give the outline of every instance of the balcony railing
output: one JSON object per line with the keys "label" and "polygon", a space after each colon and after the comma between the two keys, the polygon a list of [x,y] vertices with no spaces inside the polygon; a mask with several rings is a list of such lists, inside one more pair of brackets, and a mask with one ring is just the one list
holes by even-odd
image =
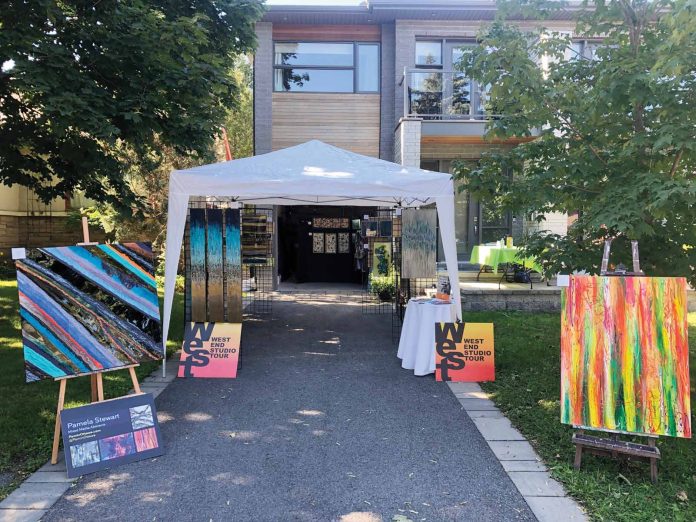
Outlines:
{"label": "balcony railing", "polygon": [[402,82],[404,91],[404,115],[414,117],[433,120],[487,120],[493,117],[490,113],[486,112],[487,90],[461,72],[455,71],[445,71],[441,69],[413,68],[406,68]]}

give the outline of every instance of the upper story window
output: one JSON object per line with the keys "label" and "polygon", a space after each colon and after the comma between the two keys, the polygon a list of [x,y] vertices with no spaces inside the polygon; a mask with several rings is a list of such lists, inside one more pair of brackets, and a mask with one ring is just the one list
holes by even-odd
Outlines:
{"label": "upper story window", "polygon": [[415,65],[435,68],[443,66],[442,53],[443,41],[432,41],[420,40],[416,42],[416,60]]}
{"label": "upper story window", "polygon": [[321,92],[328,93],[379,92],[379,44],[372,43],[284,42],[276,42],[275,46],[274,61],[274,92]]}
{"label": "upper story window", "polygon": [[458,65],[466,50],[476,44],[476,41],[448,40],[431,40],[425,39],[415,41],[415,68],[407,72],[406,87],[406,105],[405,110],[409,114],[431,119],[455,118],[474,119],[483,117],[487,100],[487,89],[466,76]]}

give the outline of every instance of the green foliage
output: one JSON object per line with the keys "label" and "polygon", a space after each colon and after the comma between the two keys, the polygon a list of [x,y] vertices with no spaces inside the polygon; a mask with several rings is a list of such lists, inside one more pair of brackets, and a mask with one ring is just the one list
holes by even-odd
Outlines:
{"label": "green foliage", "polygon": [[[239,87],[238,102],[229,112],[225,121],[225,126],[233,159],[237,159],[252,156],[254,152],[253,133],[253,71],[251,61],[247,56],[241,56],[234,64],[233,74]],[[219,159],[224,159],[224,149],[217,153]]]}
{"label": "green foliage", "polygon": [[[644,270],[651,275],[686,275],[696,283],[696,141],[693,137],[696,114],[696,5],[695,1],[654,2],[646,0],[602,0],[593,4],[595,9],[580,10],[574,35],[579,38],[604,38],[594,57],[574,53],[569,38],[540,29],[528,32],[499,18],[480,35],[481,44],[464,55],[460,67],[483,85],[490,85],[489,111],[502,116],[488,122],[488,138],[536,137],[512,149],[492,152],[473,171],[460,164],[455,172],[465,189],[502,209],[524,214],[529,219],[543,221],[542,214],[552,212],[579,213],[566,238],[541,233],[529,238],[525,245],[527,253],[539,257],[548,274],[582,268],[596,273],[601,256],[603,238],[639,239]],[[630,264],[626,247],[617,243],[615,260]],[[502,13],[517,12],[530,4],[509,3]],[[501,172],[516,172],[512,184]]]}
{"label": "green foliage", "polygon": [[78,1],[39,0],[30,2],[8,2],[0,11],[0,61],[6,64],[0,75],[0,183],[28,185],[46,201],[80,189],[89,197],[122,208],[131,208],[136,198],[127,178],[134,165],[151,164],[143,170],[151,171],[161,158],[163,148],[172,149],[176,155],[199,162],[212,159],[212,144],[240,90],[230,67],[235,55],[251,51],[255,42],[254,23],[263,13],[262,0],[221,1],[199,0],[192,2],[130,0],[125,2],[105,0],[95,5]]}
{"label": "green foliage", "polygon": [[371,273],[370,278],[370,288],[373,293],[379,296],[382,301],[390,301],[396,296],[396,287],[393,275],[387,276],[373,276]]}

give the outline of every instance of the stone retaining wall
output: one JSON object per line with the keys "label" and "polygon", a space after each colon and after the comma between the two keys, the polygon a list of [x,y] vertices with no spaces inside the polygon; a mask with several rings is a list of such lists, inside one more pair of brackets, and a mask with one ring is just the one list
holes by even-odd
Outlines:
{"label": "stone retaining wall", "polygon": [[[505,311],[503,310],[534,312],[560,312],[560,288],[556,289],[545,289],[541,291],[527,290],[462,290],[462,307],[464,311]],[[688,312],[696,312],[696,291],[688,291]]]}
{"label": "stone retaining wall", "polygon": [[[68,223],[68,218],[61,216],[16,216],[0,215],[0,260],[11,263],[11,248],[20,247],[66,246],[75,244],[83,240],[81,224],[79,222],[75,225]],[[103,232],[92,229],[90,233],[90,240],[96,242],[105,240]]]}

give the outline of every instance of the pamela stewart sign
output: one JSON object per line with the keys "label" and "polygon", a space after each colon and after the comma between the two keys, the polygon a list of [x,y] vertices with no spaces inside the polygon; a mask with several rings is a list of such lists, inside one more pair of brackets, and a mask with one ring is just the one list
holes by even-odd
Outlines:
{"label": "pamela stewart sign", "polygon": [[435,323],[436,374],[436,381],[472,382],[495,381],[494,352],[494,329],[492,323],[463,323]]}
{"label": "pamela stewart sign", "polygon": [[152,394],[139,394],[126,397],[99,402],[80,407],[65,409],[61,412],[61,423],[68,478],[71,478],[128,463],[158,456],[164,453]]}
{"label": "pamela stewart sign", "polygon": [[178,377],[227,378],[235,378],[237,373],[241,334],[241,323],[213,323],[193,322],[186,325],[178,373]]}

